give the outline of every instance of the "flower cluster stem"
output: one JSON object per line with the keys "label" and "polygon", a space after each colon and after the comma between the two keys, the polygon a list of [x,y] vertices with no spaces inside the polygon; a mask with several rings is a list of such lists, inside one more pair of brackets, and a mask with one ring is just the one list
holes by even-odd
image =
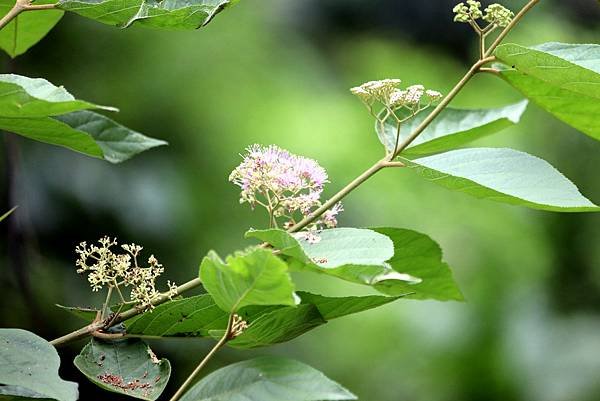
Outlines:
{"label": "flower cluster stem", "polygon": [[113,286],[112,285],[108,287],[107,294],[104,304],[103,304],[101,317],[102,319],[106,318],[107,314],[110,309],[110,302],[112,295],[113,290]]}
{"label": "flower cluster stem", "polygon": [[[484,65],[495,60],[492,53],[508,34],[524,16],[528,12],[541,0],[530,0],[504,29],[486,51],[483,57],[476,62],[448,94],[411,134],[404,142],[399,145],[393,154],[395,158],[414,141],[445,108],[471,79],[475,75],[479,72]],[[297,232],[314,221],[347,195],[382,169],[392,167],[403,167],[403,162],[392,161],[386,157],[378,161],[362,173],[312,213],[290,228],[287,232]],[[106,329],[108,323],[113,324],[121,322],[144,312],[136,307],[117,315],[112,319],[106,319],[91,324],[51,341],[52,345],[60,345],[86,337],[97,331]],[[181,294],[201,285],[200,278],[195,278],[177,288],[177,293]],[[219,348],[227,341],[222,339],[206,358],[196,370],[199,371]],[[156,306],[169,300],[168,292],[159,296],[152,301],[152,305]]]}

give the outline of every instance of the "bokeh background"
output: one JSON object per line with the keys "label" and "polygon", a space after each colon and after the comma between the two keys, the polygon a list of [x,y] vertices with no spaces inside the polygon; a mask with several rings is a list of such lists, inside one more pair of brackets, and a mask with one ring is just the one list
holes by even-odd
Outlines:
{"label": "bokeh background", "polygon": [[[146,134],[168,140],[171,146],[154,149],[118,166],[6,134],[2,138],[1,210],[18,203],[18,212],[0,226],[0,326],[31,329],[49,340],[82,324],[53,305],[87,305],[101,301],[90,294],[85,278],[74,274],[75,244],[107,234],[142,244],[166,265],[169,278],[181,283],[196,275],[200,259],[212,248],[224,254],[248,245],[242,234],[250,227],[264,227],[265,218],[238,204],[238,190],[226,180],[247,144],[274,144],[319,160],[332,177],[326,191],[330,195],[381,156],[382,150],[373,132],[371,118],[347,89],[368,80],[395,77],[448,92],[475,56],[476,44],[468,26],[452,23],[452,0],[243,0],[199,32],[165,32],[133,27],[123,31],[69,15],[36,47],[10,64],[5,58],[5,69],[63,85],[80,98],[121,108],[117,121]],[[210,365],[210,369],[260,354],[279,354],[297,358],[322,370],[367,401],[479,401],[600,401],[600,215],[546,213],[479,200],[448,191],[400,169],[380,173],[346,199],[342,226],[399,226],[427,233],[440,243],[468,302],[462,303],[403,301],[329,323],[289,343],[253,351],[224,350]],[[563,124],[531,105],[520,125],[477,142],[473,146],[508,146],[545,158],[575,182],[590,199],[600,202],[600,144]],[[544,1],[508,39],[528,45],[549,41],[599,42],[600,5],[594,0]],[[166,393],[170,395],[212,343],[207,339],[177,339],[151,343],[158,354],[169,358],[176,368]],[[477,76],[453,104],[466,107],[500,106],[519,99],[519,94],[493,76]],[[76,372],[71,362],[81,343],[62,349],[62,377],[81,382],[81,400],[121,399],[99,391]],[[321,281],[317,286],[342,295],[359,289]],[[524,1],[507,1],[507,5],[518,8]]]}

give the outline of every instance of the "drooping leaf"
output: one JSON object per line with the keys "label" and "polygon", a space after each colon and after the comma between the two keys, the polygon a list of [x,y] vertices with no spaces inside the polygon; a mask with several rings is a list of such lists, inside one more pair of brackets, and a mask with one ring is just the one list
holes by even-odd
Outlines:
{"label": "drooping leaf", "polygon": [[186,30],[192,30],[207,25],[221,10],[238,1],[225,0],[94,0],[59,0],[58,7],[64,10],[69,11],[105,24],[121,27],[127,27],[133,24],[155,28]]}
{"label": "drooping leaf", "polygon": [[[396,301],[403,296],[380,296],[376,295],[368,296],[330,297],[304,292],[297,292],[298,296],[301,298],[302,304],[308,304],[315,305],[325,320],[330,320],[372,309]],[[414,291],[412,285],[409,291]]]}
{"label": "drooping leaf", "polygon": [[57,87],[45,80],[3,73],[0,77],[0,129],[43,142],[65,147],[78,152],[115,163],[123,161],[145,150],[166,144],[166,142],[148,137],[127,128],[104,116],[84,109],[102,109],[116,111],[116,109],[97,105],[76,99],[62,87]]}
{"label": "drooping leaf", "polygon": [[63,310],[68,312],[77,317],[88,322],[92,322],[96,317],[99,311],[95,309],[89,308],[79,307],[65,306],[58,304],[56,304],[57,307]]}
{"label": "drooping leaf", "polygon": [[515,69],[561,88],[573,91],[582,94],[598,98],[600,97],[600,45],[590,44],[566,44],[552,42],[530,47],[513,44],[500,45],[495,52],[495,56],[501,61]]}
{"label": "drooping leaf", "polygon": [[39,78],[30,78],[23,76],[11,74],[0,74],[0,117],[21,118],[34,117],[32,118],[52,116],[69,113],[75,111],[89,109],[102,109],[112,111],[117,111],[117,109],[105,106],[101,106],[84,101],[75,99],[64,87],[58,87],[43,79]]}
{"label": "drooping leaf", "polygon": [[[401,296],[391,297],[387,296],[341,297],[330,297],[304,292],[297,292],[302,302],[298,307],[281,307],[271,310],[257,310],[256,306],[242,311],[241,315],[250,323],[248,328],[238,337],[227,344],[236,348],[253,348],[275,344],[288,341],[333,319],[365,311],[398,300]],[[212,335],[216,337],[223,336],[220,332]]]}
{"label": "drooping leaf", "polygon": [[[13,58],[24,53],[44,37],[58,22],[61,18],[64,12],[60,10],[40,10],[33,12],[23,12],[20,14],[0,30],[0,48]],[[0,0],[0,15],[6,15],[15,4],[15,0]],[[36,1],[36,4],[46,4],[52,2],[48,0]]]}
{"label": "drooping leaf", "polygon": [[314,401],[355,400],[355,396],[343,387],[329,379],[322,373],[309,366],[296,361],[277,357],[262,357],[233,364],[220,369],[210,374],[198,382],[182,397],[181,401]]}
{"label": "drooping leaf", "polygon": [[518,71],[510,69],[501,69],[500,72],[501,77],[526,96],[540,107],[553,115],[560,120],[595,139],[600,140],[600,120],[596,117],[600,111],[599,100],[594,97],[588,96],[549,84],[534,77]]}
{"label": "drooping leaf", "polygon": [[333,276],[347,281],[376,287],[380,283],[385,281],[390,286],[397,281],[412,283],[419,282],[419,278],[397,272],[385,262],[393,256],[393,244],[391,240],[383,235],[367,229],[338,228],[320,231],[310,236],[305,233],[290,234],[284,231],[275,229],[263,230],[252,230],[246,233],[247,238],[255,238],[268,243],[280,250],[282,254],[292,257],[290,264],[293,269],[308,271]]}
{"label": "drooping leaf", "polygon": [[426,235],[411,230],[395,228],[373,228],[378,232],[387,236],[393,241],[395,250],[393,258],[388,261],[394,270],[421,278],[422,282],[409,285],[405,284],[403,289],[401,283],[394,283],[393,287],[386,288],[386,282],[380,284],[379,290],[394,295],[407,294],[405,298],[418,299],[433,299],[441,301],[455,300],[460,301],[464,300],[463,296],[454,279],[450,268],[442,259],[442,251],[438,244]]}
{"label": "drooping leaf", "polygon": [[294,286],[289,275],[287,265],[268,250],[256,248],[244,253],[229,256],[224,263],[213,251],[204,259],[200,267],[200,277],[205,288],[222,310],[229,312],[234,312],[247,305],[295,305],[294,292]]}
{"label": "drooping leaf", "polygon": [[125,127],[102,115],[91,111],[79,111],[53,117],[31,118],[0,118],[0,129],[42,142],[64,147],[92,157],[104,159],[112,163],[118,163],[126,160],[142,152],[155,147],[166,145],[165,141],[151,138]]}
{"label": "drooping leaf", "polygon": [[0,329],[0,399],[17,399],[21,400],[32,399],[48,399],[62,401],[75,401],[78,397],[77,384],[62,380],[58,374],[60,360],[55,348],[45,340],[30,332],[19,329]]}
{"label": "drooping leaf", "polygon": [[469,194],[476,197],[543,210],[563,212],[575,212],[600,211],[599,207],[595,205],[581,194],[575,185],[544,160],[519,151],[503,148],[473,148],[452,151],[428,157],[405,161],[418,174],[442,186]]}
{"label": "drooping leaf", "polygon": [[225,330],[228,320],[228,314],[218,307],[210,295],[205,294],[167,302],[158,306],[150,313],[144,313],[125,322],[127,333],[132,334],[159,336],[208,336],[210,330]]}
{"label": "drooping leaf", "polygon": [[512,68],[501,68],[501,77],[542,108],[561,120],[593,138],[600,140],[600,122],[597,117],[600,112],[600,45],[547,43],[538,46],[528,47],[512,44],[508,44],[498,47],[495,53],[496,57]]}
{"label": "drooping leaf", "polygon": [[[446,108],[438,116],[402,153],[406,155],[421,155],[435,153],[456,148],[467,143],[491,134],[518,123],[527,106],[528,101],[523,101],[502,107],[489,109],[466,109]],[[380,124],[376,124],[376,129],[380,140],[387,150],[392,151],[396,143],[397,126],[391,117],[386,120],[382,131]],[[420,125],[430,110],[426,110],[401,125],[400,134],[400,143]]]}
{"label": "drooping leaf", "polygon": [[140,340],[120,340],[112,342],[105,342],[93,338],[83,349],[74,361],[76,367],[92,382],[105,390],[130,396],[138,399],[151,400],[157,399],[163,391],[169,379],[171,370],[169,361],[165,359],[159,361],[147,344]]}
{"label": "drooping leaf", "polygon": [[15,206],[1,216],[0,217],[0,222],[2,221],[12,214],[18,207],[19,206]]}

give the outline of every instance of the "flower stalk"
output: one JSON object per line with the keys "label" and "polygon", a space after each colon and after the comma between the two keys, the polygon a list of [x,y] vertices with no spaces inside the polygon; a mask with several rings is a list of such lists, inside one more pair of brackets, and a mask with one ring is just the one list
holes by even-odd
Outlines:
{"label": "flower stalk", "polygon": [[219,350],[229,341],[240,335],[247,328],[247,324],[241,317],[234,313],[232,313],[229,318],[227,327],[222,337],[208,353],[171,398],[168,401],[176,401],[181,397],[201,371],[215,354]]}

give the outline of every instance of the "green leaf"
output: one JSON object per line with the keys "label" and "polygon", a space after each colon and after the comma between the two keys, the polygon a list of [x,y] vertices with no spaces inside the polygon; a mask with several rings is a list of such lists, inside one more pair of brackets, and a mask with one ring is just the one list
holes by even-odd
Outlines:
{"label": "green leaf", "polygon": [[[305,292],[298,292],[297,294],[301,299],[303,304],[310,304],[316,306],[319,312],[325,320],[330,320],[372,309],[396,301],[403,296],[380,296],[376,295],[368,296],[331,297]],[[412,285],[409,291],[413,291]]]}
{"label": "green leaf", "polygon": [[22,118],[29,117],[44,117],[58,115],[80,110],[89,109],[102,109],[112,111],[117,111],[117,109],[105,106],[101,106],[84,101],[76,99],[62,87],[58,87],[43,79],[39,78],[30,78],[18,75],[10,74],[0,74],[0,117]]}
{"label": "green leaf", "polygon": [[[527,106],[527,99],[520,102],[502,107],[489,109],[464,109],[446,108],[440,114],[402,153],[408,155],[421,155],[435,153],[456,148],[467,143],[491,134],[518,123]],[[396,124],[391,117],[386,120],[382,131],[380,124],[376,124],[376,129],[380,140],[388,151],[392,151],[396,143]],[[400,143],[410,135],[424,120],[431,109],[428,109],[402,124],[400,132]]]}
{"label": "green leaf", "polygon": [[560,120],[595,139],[600,140],[600,120],[596,117],[600,112],[599,102],[597,98],[585,95],[548,84],[532,76],[520,72],[516,70],[506,69],[500,69],[500,76],[510,84],[530,99],[541,108],[550,113]]}
{"label": "green leaf", "polygon": [[153,311],[144,313],[125,322],[127,334],[135,334],[157,336],[208,336],[210,330],[225,330],[228,320],[228,315],[217,306],[211,296],[206,294],[167,302],[156,307]]}
{"label": "green leaf", "polygon": [[193,30],[206,25],[221,11],[236,1],[228,0],[164,0],[160,1],[154,0],[59,0],[58,7],[64,10],[69,11],[105,24],[121,27],[128,27],[134,24],[154,28],[185,30]]}
{"label": "green leaf", "polygon": [[469,194],[476,197],[516,205],[520,205],[542,210],[566,212],[600,211],[599,207],[595,205],[581,194],[574,184],[544,160],[519,151],[503,148],[472,148],[452,151],[419,159],[405,161],[416,173],[442,186]]}
{"label": "green leaf", "polygon": [[393,242],[385,236],[368,229],[341,228],[319,231],[314,238],[307,237],[305,232],[290,234],[284,231],[275,229],[263,230],[252,230],[246,233],[247,238],[256,238],[271,244],[283,254],[296,259],[290,263],[292,268],[333,276],[351,282],[372,286],[385,282],[390,286],[397,281],[413,283],[421,280],[395,271],[385,262],[393,256]]}
{"label": "green leaf", "polygon": [[63,310],[68,312],[77,317],[88,322],[92,322],[96,317],[99,311],[95,309],[90,308],[78,307],[65,306],[58,304],[56,304],[57,307]]}
{"label": "green leaf", "polygon": [[228,346],[239,348],[252,348],[271,345],[288,341],[295,338],[316,327],[327,322],[320,313],[317,307],[311,304],[305,304],[294,307],[285,307],[277,309],[261,315],[258,319],[254,320],[244,332],[233,340],[228,342]]}
{"label": "green leaf", "polygon": [[19,206],[16,206],[12,208],[7,212],[5,213],[1,216],[0,217],[0,222],[1,222],[12,214],[18,207]]}
{"label": "green leaf", "polygon": [[246,238],[256,238],[272,245],[278,249],[284,254],[296,258],[305,263],[315,263],[324,268],[333,268],[350,264],[380,265],[393,255],[393,244],[390,239],[371,230],[351,228],[337,228],[319,231],[315,235],[314,240],[304,232],[292,234],[279,229],[251,230],[246,233]]}
{"label": "green leaf", "polygon": [[[238,337],[227,344],[236,348],[252,348],[271,345],[288,341],[333,319],[368,310],[397,300],[402,297],[376,296],[352,297],[330,297],[304,292],[297,292],[302,302],[298,307],[279,307],[273,310],[261,309],[253,307],[241,311],[240,315],[249,323],[249,327]],[[222,332],[212,334],[220,339]]]}
{"label": "green leaf", "polygon": [[268,250],[256,248],[246,253],[241,253],[227,257],[225,264],[214,252],[210,252],[208,256],[204,258],[200,268],[200,277],[205,288],[222,310],[229,312],[234,312],[247,305],[295,305],[294,292],[294,286],[289,275],[287,265]]}
{"label": "green leaf", "polygon": [[165,359],[158,360],[147,344],[139,340],[120,340],[112,342],[104,342],[93,338],[74,360],[75,366],[93,383],[106,390],[145,400],[156,400],[163,391],[169,379],[171,370],[169,361]]}
{"label": "green leaf", "polygon": [[113,163],[119,163],[149,149],[168,144],[164,141],[151,138],[125,127],[102,115],[91,111],[79,111],[53,117],[33,118],[0,118],[0,129],[15,133],[31,139],[50,144],[64,147],[89,156],[103,159]]}
{"label": "green leaf", "polygon": [[113,163],[121,162],[145,150],[166,144],[166,142],[148,137],[127,128],[104,116],[84,109],[102,109],[115,111],[116,109],[92,104],[88,102],[77,100],[62,87],[57,87],[42,79],[35,79],[9,74],[0,75],[0,128],[38,141],[65,147],[92,157],[101,158]]}
{"label": "green leaf", "polygon": [[[302,302],[298,307],[282,306],[248,306],[237,312],[249,325],[243,334],[227,344],[233,347],[240,348],[251,348],[270,345],[288,341],[332,319],[371,309],[395,301],[401,297],[377,296],[353,297],[330,297],[304,292],[297,293]],[[221,338],[227,326],[228,314],[220,309],[208,294],[204,294],[183,299],[170,301],[158,306],[151,312],[147,312],[125,322],[127,334],[171,337],[176,336],[212,337]]]}
{"label": "green leaf", "polygon": [[262,357],[233,364],[215,371],[198,382],[182,397],[180,401],[319,401],[342,400],[353,400],[357,397],[328,378],[320,372],[309,366],[296,361],[277,357]]}
{"label": "green leaf", "polygon": [[423,300],[428,299],[433,299],[441,301],[455,300],[460,301],[464,300],[463,296],[454,279],[450,268],[442,259],[442,251],[438,244],[426,235],[411,230],[395,228],[375,228],[374,230],[388,237],[393,241],[395,250],[393,258],[388,261],[394,270],[421,278],[422,282],[410,285],[399,283],[394,283],[394,287],[386,288],[385,282],[381,284],[379,290],[383,292],[387,292],[391,295],[396,295],[407,293],[406,298]]}
{"label": "green leaf", "polygon": [[334,268],[346,265],[379,265],[383,263],[393,256],[393,244],[391,240],[385,236],[368,229],[344,228],[338,228],[320,231],[315,235],[319,236],[317,241],[312,241],[303,233],[293,234],[305,253],[311,261],[316,262],[320,267],[327,268]]}
{"label": "green leaf", "polygon": [[520,71],[561,88],[600,99],[600,45],[590,44],[566,44],[552,42],[530,47],[513,44],[500,45],[495,52],[495,56],[501,61]]}
{"label": "green leaf", "polygon": [[512,67],[512,69],[501,69],[501,77],[535,103],[562,121],[572,126],[595,139],[600,140],[600,122],[597,116],[600,112],[600,45],[547,43],[533,47],[528,47],[512,44],[501,45],[495,52],[496,57],[501,61]]}
{"label": "green leaf", "polygon": [[63,401],[75,401],[78,397],[77,384],[62,380],[58,374],[60,360],[55,348],[49,343],[33,333],[19,329],[0,329],[0,399],[6,396],[10,399],[49,399]]}
{"label": "green leaf", "polygon": [[[22,12],[4,27],[0,31],[0,48],[10,55],[13,58],[24,53],[43,38],[58,22],[62,17],[64,12],[60,10],[39,10],[34,12]],[[14,6],[16,0],[0,0],[0,15],[6,15],[10,9]],[[34,4],[46,4],[53,1],[43,0]]]}

